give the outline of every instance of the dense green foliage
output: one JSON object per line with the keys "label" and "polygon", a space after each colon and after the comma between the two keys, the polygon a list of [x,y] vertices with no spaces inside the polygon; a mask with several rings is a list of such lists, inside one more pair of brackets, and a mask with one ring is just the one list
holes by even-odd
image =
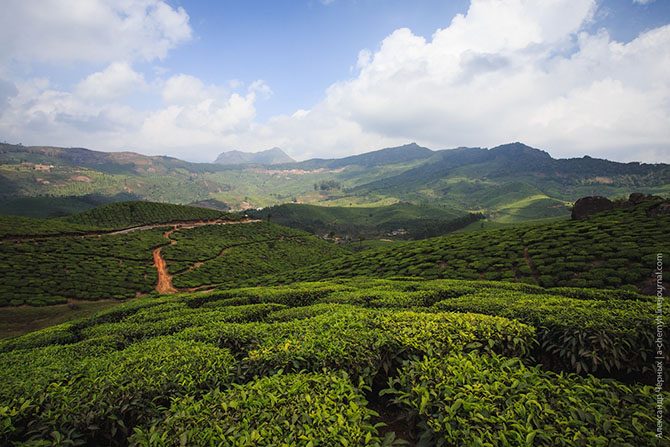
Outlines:
{"label": "dense green foliage", "polygon": [[[400,435],[415,443],[422,436],[427,445],[486,445],[608,445],[653,446],[655,441],[652,388],[583,375],[555,374],[533,365],[545,335],[557,327],[604,328],[625,341],[638,323],[653,326],[649,298],[630,293],[607,296],[598,290],[560,289],[551,291],[530,284],[469,281],[354,278],[274,287],[253,287],[132,300],[83,319],[0,342],[0,444],[17,446],[26,441],[60,444],[169,446],[174,445],[390,445],[394,435],[383,436],[390,408],[418,425],[405,425]],[[544,353],[557,359],[554,369],[573,370],[550,348]],[[597,354],[603,362],[616,358],[616,352],[605,349]],[[465,312],[467,303],[478,303],[486,314]],[[644,378],[639,368],[631,372],[632,379]],[[614,377],[618,371],[602,370],[599,375]],[[505,298],[510,306],[494,306]],[[444,312],[451,305],[457,312]]]}
{"label": "dense green foliage", "polygon": [[145,202],[120,202],[102,206],[65,218],[69,222],[105,228],[124,228],[142,225],[183,221],[226,219],[230,220],[234,216],[212,209],[163,203]]}
{"label": "dense green foliage", "polygon": [[247,278],[252,278],[260,275],[276,273],[315,264],[345,254],[345,250],[301,231],[266,223],[256,223],[240,225],[215,225],[183,230],[174,233],[170,238],[177,243],[164,248],[163,253],[169,268],[174,274],[174,284],[178,287],[196,287],[208,284],[231,284]]}
{"label": "dense green foliage", "polygon": [[264,279],[265,284],[285,283],[333,277],[365,275],[376,277],[413,276],[428,278],[476,279],[518,281],[549,287],[580,287],[645,289],[651,274],[655,267],[657,253],[670,253],[670,244],[666,236],[670,228],[670,215],[652,217],[646,216],[646,210],[657,202],[651,201],[632,208],[598,214],[587,220],[579,221],[567,221],[538,225],[521,225],[502,229],[463,233],[420,241],[394,244],[390,246],[367,250],[277,277]]}
{"label": "dense green foliage", "polygon": [[40,305],[65,302],[69,298],[92,300],[104,298],[125,298],[152,291],[156,283],[156,270],[153,266],[151,248],[166,243],[159,229],[124,234],[87,237],[53,237],[40,240],[0,241],[0,250],[3,254],[0,266],[0,305],[19,305],[23,304]]}
{"label": "dense green foliage", "polygon": [[[399,237],[403,239],[417,239],[441,235],[463,227],[484,216],[466,214],[460,211],[444,207],[440,208],[406,203],[397,203],[389,206],[369,207],[330,207],[301,204],[286,204],[249,212],[253,216],[271,221],[281,225],[304,230],[317,235],[350,239]],[[393,231],[402,233],[394,236]]]}
{"label": "dense green foliage", "polygon": [[373,446],[381,445],[376,429],[371,422],[374,412],[366,407],[367,403],[360,389],[355,388],[345,375],[330,373],[312,374],[278,374],[233,387],[225,391],[214,390],[198,400],[190,396],[174,401],[164,420],[146,430],[138,429],[130,443],[142,446],[159,446],[210,445],[245,446],[309,445],[305,442],[310,439],[314,445]]}
{"label": "dense green foliage", "polygon": [[[572,375],[560,375],[544,371],[537,367],[527,367],[520,360],[494,356],[483,356],[472,353],[468,355],[458,354],[442,358],[427,358],[407,364],[390,383],[391,389],[387,391],[396,403],[409,409],[411,417],[418,420],[424,445],[445,446],[451,445],[580,446],[612,445],[634,447],[645,445],[655,445],[656,421],[654,413],[650,411],[655,399],[653,388],[601,381],[593,377],[584,378]],[[665,402],[665,411],[670,410],[670,402]]]}
{"label": "dense green foliage", "polygon": [[[656,313],[656,302],[610,299],[584,299],[586,293],[578,299],[544,294],[531,295],[517,292],[492,290],[445,300],[436,304],[437,308],[448,311],[473,312],[503,316],[525,322],[538,328],[539,351],[538,356],[543,363],[555,368],[598,374],[634,374],[638,377],[654,371],[652,360],[656,355],[655,339],[656,333],[655,317]],[[670,353],[666,353],[666,362],[670,360]]]}

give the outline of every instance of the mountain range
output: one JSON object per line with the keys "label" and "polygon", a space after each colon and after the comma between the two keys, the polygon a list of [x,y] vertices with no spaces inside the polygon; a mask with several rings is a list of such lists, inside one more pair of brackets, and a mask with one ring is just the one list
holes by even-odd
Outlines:
{"label": "mountain range", "polygon": [[[165,156],[147,156],[129,152],[107,153],[78,148],[36,147],[0,144],[0,212],[7,214],[39,214],[45,216],[69,213],[68,204],[76,204],[76,212],[86,208],[88,202],[99,204],[105,201],[136,199],[176,203],[192,203],[213,200],[221,206],[236,209],[258,208],[285,203],[307,203],[328,206],[371,206],[390,205],[401,201],[422,205],[440,206],[464,212],[481,212],[502,223],[567,216],[572,202],[586,195],[602,195],[612,198],[625,196],[632,191],[662,195],[670,193],[670,164],[622,163],[588,157],[557,160],[544,151],[517,142],[490,148],[464,148],[432,150],[413,143],[337,159],[315,159],[295,162],[277,147],[254,155],[236,151],[223,152],[216,163],[192,163]],[[45,197],[57,198],[59,209],[51,207]]]}

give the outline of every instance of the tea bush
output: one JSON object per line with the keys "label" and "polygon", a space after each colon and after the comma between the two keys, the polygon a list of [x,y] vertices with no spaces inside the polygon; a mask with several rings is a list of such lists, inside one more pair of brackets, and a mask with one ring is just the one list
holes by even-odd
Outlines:
{"label": "tea bush", "polygon": [[475,312],[517,319],[537,327],[540,346],[539,358],[549,366],[579,373],[584,372],[607,375],[633,374],[640,377],[653,372],[656,334],[655,316],[656,304],[643,301],[622,300],[610,299],[606,301],[578,299],[548,295],[530,295],[513,292],[486,292],[442,301],[436,304],[437,309],[450,311]]}
{"label": "tea bush", "polygon": [[318,445],[361,446],[381,446],[382,442],[372,421],[376,413],[367,408],[367,402],[359,388],[354,387],[346,375],[333,373],[307,374],[279,374],[263,378],[241,385],[236,385],[225,391],[215,390],[198,399],[188,396],[173,402],[164,419],[145,429],[138,428],[130,441],[133,445],[152,447],[221,445],[232,446],[314,446]]}
{"label": "tea bush", "polygon": [[168,338],[156,338],[101,357],[90,357],[79,363],[71,375],[49,383],[46,388],[35,388],[27,401],[25,395],[13,397],[8,406],[11,414],[9,422],[4,424],[12,428],[3,434],[4,442],[23,440],[47,440],[51,443],[119,444],[127,437],[135,425],[145,423],[158,415],[162,406],[168,404],[171,397],[194,393],[230,383],[233,377],[234,361],[228,351],[204,344],[190,343]]}
{"label": "tea bush", "polygon": [[[628,386],[612,381],[604,381],[591,376],[562,375],[527,366],[518,359],[470,353],[428,358],[407,363],[389,383],[389,389],[384,392],[391,395],[394,403],[408,409],[411,416],[419,421],[423,445],[445,446],[450,445],[581,446],[612,445],[634,447],[662,445],[656,437],[656,416],[652,410],[655,399],[653,387]],[[664,393],[666,411],[670,410],[670,393]]]}

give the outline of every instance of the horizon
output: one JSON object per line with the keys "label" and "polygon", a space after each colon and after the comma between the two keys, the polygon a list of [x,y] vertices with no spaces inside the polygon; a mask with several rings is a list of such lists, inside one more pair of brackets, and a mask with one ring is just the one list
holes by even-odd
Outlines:
{"label": "horizon", "polygon": [[[601,157],[597,157],[587,154],[570,156],[566,157],[555,156],[548,150],[531,146],[519,141],[508,142],[489,147],[481,146],[464,146],[444,148],[433,148],[424,146],[419,144],[414,141],[394,146],[376,148],[366,151],[358,153],[333,157],[315,157],[299,159],[294,157],[284,149],[277,146],[253,152],[249,152],[237,149],[225,150],[215,155],[211,161],[195,161],[167,154],[145,154],[132,150],[127,149],[115,150],[101,150],[93,148],[80,146],[59,146],[35,144],[36,145],[25,145],[21,143],[12,143],[0,140],[0,144],[2,144],[25,147],[51,147],[59,149],[82,149],[95,152],[116,153],[132,153],[138,155],[150,157],[164,157],[171,158],[195,164],[216,164],[215,159],[220,155],[225,153],[236,152],[246,154],[252,154],[279,149],[285,154],[293,158],[295,163],[301,163],[313,160],[336,160],[356,156],[414,145],[423,149],[427,149],[433,152],[449,151],[463,149],[473,149],[490,150],[497,149],[503,146],[519,144],[529,148],[535,150],[548,154],[551,159],[558,160],[583,159],[587,158],[625,164],[635,163],[640,164],[665,165],[670,164],[670,161],[656,161],[648,162],[637,160],[624,161]],[[279,163],[282,164],[291,164],[289,163]]]}
{"label": "horizon", "polygon": [[423,147],[495,147],[500,141],[520,141],[548,152],[555,158],[600,158],[622,162],[670,162],[670,2],[647,0],[558,0],[550,5],[512,0],[426,1],[410,4],[397,0],[380,5],[372,0],[235,1],[149,0],[140,3],[85,1],[68,10],[57,2],[8,1],[0,26],[0,138],[32,145],[91,148],[106,152],[127,151],[148,155],[165,155],[194,162],[211,162],[222,151],[256,152],[278,146],[294,159],[340,158],[415,141]]}

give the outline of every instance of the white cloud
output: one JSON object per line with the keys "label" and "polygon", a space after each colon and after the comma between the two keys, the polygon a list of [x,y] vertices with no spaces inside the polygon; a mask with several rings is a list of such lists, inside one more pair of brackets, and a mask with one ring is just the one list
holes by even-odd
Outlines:
{"label": "white cloud", "polygon": [[124,96],[138,89],[145,87],[146,85],[143,75],[135,71],[128,63],[122,62],[116,62],[111,64],[102,71],[91,74],[79,83],[75,88],[76,92],[81,96],[87,98],[101,100],[113,100]]}
{"label": "white cloud", "polygon": [[109,62],[121,60],[151,60],[164,58],[170,49],[191,38],[192,32],[187,14],[183,8],[173,8],[162,0],[43,0],[37,1],[15,0],[4,0],[0,17],[0,61],[20,61],[58,63],[79,62]]}
{"label": "white cloud", "polygon": [[356,78],[333,84],[327,91],[324,99],[308,112],[276,118],[254,129],[257,143],[252,147],[262,147],[271,138],[300,155],[341,155],[414,140],[435,148],[462,146],[490,146],[517,140],[546,149],[556,156],[579,156],[586,154],[624,160],[669,161],[670,154],[670,25],[645,32],[629,43],[615,42],[604,30],[593,35],[583,31],[593,16],[596,5],[594,0],[473,0],[467,14],[456,16],[448,27],[439,30],[428,40],[400,28],[387,37],[376,52],[363,51],[359,53]]}
{"label": "white cloud", "polygon": [[[435,148],[463,146],[491,146],[517,140],[549,151],[555,156],[579,156],[587,154],[621,160],[669,161],[670,155],[670,25],[649,30],[628,43],[614,41],[605,31],[585,32],[597,8],[594,0],[473,0],[467,14],[456,16],[447,27],[436,31],[428,40],[407,29],[398,29],[385,38],[375,51],[361,50],[352,79],[336,82],[327,89],[322,100],[310,108],[276,116],[261,124],[255,120],[258,103],[273,92],[262,80],[247,85],[236,79],[213,86],[192,75],[182,74],[147,81],[132,69],[130,58],[111,59],[109,67],[84,79],[70,92],[53,87],[45,80],[0,82],[0,133],[9,141],[85,146],[107,150],[133,149],[151,153],[165,153],[201,161],[211,160],[223,147],[254,151],[279,145],[298,158],[340,156],[413,141]],[[122,101],[129,92],[153,95],[155,106],[148,111],[130,107]],[[117,3],[127,9],[140,21],[146,20],[147,11],[163,3],[156,1],[128,2]],[[187,26],[187,15],[164,4],[154,20],[169,23],[161,14]]]}
{"label": "white cloud", "polygon": [[644,5],[649,4],[655,1],[656,0],[633,0],[633,3],[641,4]]}
{"label": "white cloud", "polygon": [[[18,83],[4,113],[0,113],[0,132],[6,140],[34,144],[43,144],[69,146],[82,146],[106,150],[133,149],[152,154],[171,154],[194,160],[211,161],[212,154],[220,149],[224,141],[232,141],[231,136],[250,132],[256,112],[255,104],[259,96],[266,97],[271,89],[262,81],[255,81],[244,91],[231,91],[218,85],[206,85],[196,77],[184,74],[176,75],[164,81],[149,84],[126,64],[112,64],[107,69],[84,78],[71,92],[57,89],[44,79],[35,79]],[[146,95],[162,98],[163,106],[149,110],[143,110],[125,105],[117,99],[129,91],[137,92],[140,87]]]}

